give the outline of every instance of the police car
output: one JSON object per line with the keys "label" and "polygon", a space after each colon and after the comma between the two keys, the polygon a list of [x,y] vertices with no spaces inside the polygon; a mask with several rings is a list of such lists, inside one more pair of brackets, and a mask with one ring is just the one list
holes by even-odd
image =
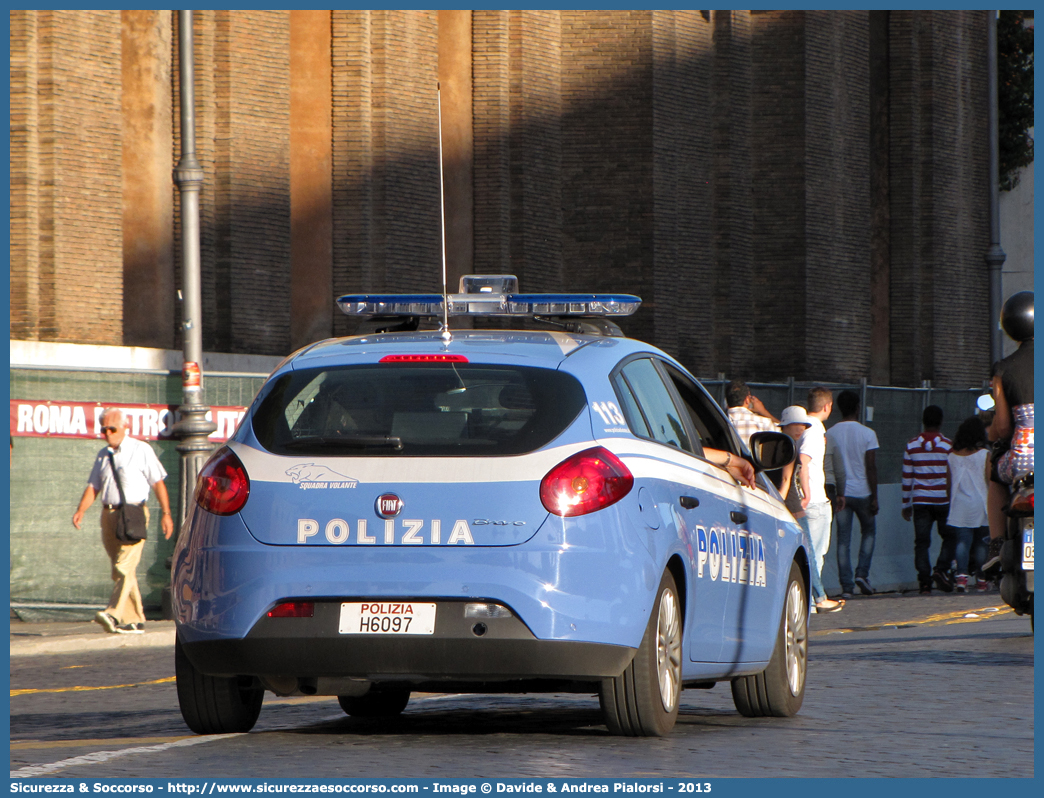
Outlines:
{"label": "police car", "polygon": [[[730,682],[736,708],[746,716],[792,716],[801,706],[806,676],[809,545],[765,473],[794,459],[793,443],[781,433],[757,433],[747,451],[714,400],[676,360],[644,343],[623,337],[613,319],[635,312],[641,300],[631,295],[520,294],[513,276],[468,276],[457,294],[344,296],[337,301],[344,313],[369,320],[371,332],[315,343],[288,357],[266,381],[235,434],[203,467],[177,544],[172,571],[178,698],[187,725],[196,733],[247,732],[257,720],[264,695],[334,695],[349,716],[388,716],[402,712],[414,692],[597,692],[606,725],[615,735],[666,735],[676,722],[681,690]],[[753,486],[737,481],[733,458],[752,463]],[[519,316],[548,329],[511,329]]]}

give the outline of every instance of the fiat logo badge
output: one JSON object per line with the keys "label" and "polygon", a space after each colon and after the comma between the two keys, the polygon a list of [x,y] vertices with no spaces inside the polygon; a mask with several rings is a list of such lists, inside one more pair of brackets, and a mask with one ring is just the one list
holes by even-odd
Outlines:
{"label": "fiat logo badge", "polygon": [[386,519],[398,516],[402,510],[404,505],[402,500],[396,495],[391,493],[387,493],[378,497],[376,501],[376,511],[379,516]]}

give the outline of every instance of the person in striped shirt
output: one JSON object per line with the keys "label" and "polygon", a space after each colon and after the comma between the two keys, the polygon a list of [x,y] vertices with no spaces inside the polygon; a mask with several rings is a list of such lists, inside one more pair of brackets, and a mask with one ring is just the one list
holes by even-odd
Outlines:
{"label": "person in striped shirt", "polygon": [[[950,440],[940,433],[944,410],[934,404],[924,408],[922,416],[924,431],[910,440],[904,449],[902,475],[902,518],[914,523],[914,562],[922,595],[930,594],[933,580],[938,587],[946,592],[953,592],[953,582],[949,574],[951,562],[955,553],[953,535],[946,522],[949,511],[949,486],[947,476],[947,459],[952,447]],[[929,551],[933,524],[937,528],[943,543],[934,570],[930,562]]]}
{"label": "person in striped shirt", "polygon": [[779,431],[779,422],[765,407],[759,398],[754,395],[743,381],[737,379],[730,382],[726,389],[725,395],[728,415],[741,439],[748,448],[751,435],[758,431]]}

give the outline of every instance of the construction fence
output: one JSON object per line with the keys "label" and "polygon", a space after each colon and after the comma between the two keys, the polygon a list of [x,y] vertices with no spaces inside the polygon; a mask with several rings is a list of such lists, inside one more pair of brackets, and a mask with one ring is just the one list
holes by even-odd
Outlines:
{"label": "construction fence", "polygon": [[[88,618],[106,605],[113,587],[109,562],[100,541],[100,500],[89,509],[79,531],[72,526],[71,518],[84,491],[93,460],[104,443],[100,438],[64,434],[77,417],[68,412],[65,419],[48,417],[47,409],[108,406],[165,408],[182,404],[181,372],[112,372],[12,367],[10,374],[11,427],[10,528],[10,597],[12,611],[25,620]],[[163,588],[169,584],[168,558],[173,554],[174,540],[165,540],[159,527],[160,511],[154,494],[150,493],[148,534],[137,576],[148,616],[158,617]],[[268,375],[207,375],[205,396],[210,406],[247,407]],[[168,475],[166,483],[175,515],[176,511],[180,461],[176,439],[149,440]],[[34,435],[26,435],[26,426],[35,423]],[[144,411],[134,417],[147,422]],[[88,428],[94,420],[87,411]]]}

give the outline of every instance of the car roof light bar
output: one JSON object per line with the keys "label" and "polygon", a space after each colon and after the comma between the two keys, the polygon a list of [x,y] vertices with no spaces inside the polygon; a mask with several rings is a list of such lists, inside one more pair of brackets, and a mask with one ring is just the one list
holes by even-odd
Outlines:
{"label": "car roof light bar", "polygon": [[[632,315],[640,306],[641,298],[626,294],[532,294],[479,292],[448,294],[448,316],[480,316],[523,317],[544,316],[619,317]],[[439,294],[360,294],[340,296],[336,303],[346,315],[360,317],[391,316],[444,317],[443,296]]]}

